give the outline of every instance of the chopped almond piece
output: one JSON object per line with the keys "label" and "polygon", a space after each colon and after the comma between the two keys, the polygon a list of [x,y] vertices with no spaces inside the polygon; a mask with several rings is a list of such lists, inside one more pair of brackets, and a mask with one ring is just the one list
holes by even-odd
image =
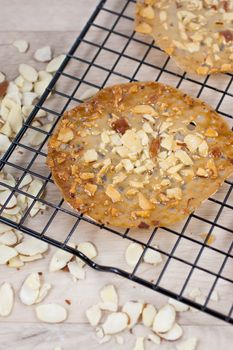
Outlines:
{"label": "chopped almond piece", "polygon": [[210,173],[212,178],[217,178],[218,174],[218,173],[215,163],[213,159],[209,159],[207,163],[207,164],[206,168],[208,169]]}
{"label": "chopped almond piece", "polygon": [[153,138],[150,144],[150,146],[149,150],[151,158],[153,158],[157,157],[158,152],[160,147],[160,138],[156,138],[156,139]]}
{"label": "chopped almond piece", "polygon": [[138,114],[148,114],[154,116],[152,115],[156,115],[156,113],[153,107],[149,105],[137,105],[131,109],[131,112]]}
{"label": "chopped almond piece", "polygon": [[206,177],[206,178],[210,175],[208,173],[205,169],[201,168],[198,168],[197,172],[196,173],[197,176],[202,177]]}
{"label": "chopped almond piece", "polygon": [[84,189],[86,193],[90,196],[94,196],[95,192],[96,194],[97,189],[97,185],[91,184],[92,183],[87,183],[86,185],[85,183]]}
{"label": "chopped almond piece", "polygon": [[176,199],[181,200],[182,198],[182,190],[180,188],[176,187],[176,188],[167,189],[166,192],[168,198],[172,199]]}
{"label": "chopped almond piece", "polygon": [[141,209],[146,210],[150,210],[154,208],[154,206],[142,193],[138,193],[138,197],[139,205],[141,208]]}
{"label": "chopped almond piece", "polygon": [[208,137],[213,138],[218,136],[218,132],[216,130],[209,128],[208,128],[205,133],[205,136]]}
{"label": "chopped almond piece", "polygon": [[126,119],[122,117],[122,118],[117,119],[115,122],[113,122],[112,126],[113,130],[114,130],[118,132],[123,135],[130,127]]}
{"label": "chopped almond piece", "polygon": [[59,133],[57,138],[58,140],[63,142],[66,143],[72,140],[74,137],[73,131],[70,129],[65,127],[61,129]]}
{"label": "chopped almond piece", "polygon": [[152,28],[149,24],[145,23],[141,22],[143,23],[138,24],[135,28],[135,32],[136,31],[143,34],[148,34],[152,32]]}
{"label": "chopped almond piece", "polygon": [[112,186],[114,185],[108,185],[105,193],[106,193],[107,196],[110,197],[113,203],[117,202],[121,200],[121,194]]}

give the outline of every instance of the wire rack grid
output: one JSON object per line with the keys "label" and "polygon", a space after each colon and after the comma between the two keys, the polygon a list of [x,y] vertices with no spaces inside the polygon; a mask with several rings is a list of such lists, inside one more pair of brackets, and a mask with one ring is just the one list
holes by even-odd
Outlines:
{"label": "wire rack grid", "polygon": [[[233,244],[232,213],[233,206],[232,179],[227,180],[217,194],[208,199],[202,207],[181,223],[168,228],[158,228],[142,232],[128,229],[124,231],[101,225],[73,210],[64,202],[54,184],[46,164],[47,141],[59,119],[66,109],[80,102],[83,92],[90,87],[98,90],[113,83],[143,80],[153,80],[167,83],[180,88],[193,95],[202,98],[213,105],[232,124],[231,108],[229,106],[233,100],[233,75],[227,74],[202,78],[188,75],[179,69],[150,39],[139,35],[133,31],[133,17],[135,0],[121,0],[117,1],[101,0],[95,10],[29,117],[1,160],[1,170],[10,172],[17,175],[17,184],[13,187],[2,182],[0,184],[12,191],[0,210],[0,221],[14,228],[74,254],[84,260],[88,265],[97,270],[113,272],[163,294],[176,299],[225,321],[232,323],[233,257],[232,250]],[[90,260],[78,250],[69,246],[70,241],[76,236],[80,239],[100,240],[105,242],[103,251],[99,254],[100,260]],[[13,194],[19,194],[31,198],[31,202],[20,221],[16,222],[4,216],[4,211]],[[143,252],[135,267],[130,269],[119,260],[130,241],[142,244]],[[31,195],[19,186],[27,173],[42,181],[43,185],[37,195]],[[155,250],[163,256],[163,263],[157,267],[147,268],[143,262],[143,257],[148,250]],[[52,127],[48,132],[33,123],[40,109],[49,114]],[[34,132],[43,134],[43,140],[38,147],[31,147],[27,137]],[[205,295],[204,299],[195,301],[188,296],[192,287],[200,287]],[[45,204],[47,208],[42,216],[31,217],[30,212],[37,203]],[[212,296],[217,289],[221,291],[222,300],[215,304]],[[62,236],[57,236],[57,225],[61,226]],[[113,261],[107,260],[109,256],[113,257]],[[198,234],[205,232],[204,238]],[[48,97],[52,90],[53,98]],[[218,237],[213,243],[214,237]]]}

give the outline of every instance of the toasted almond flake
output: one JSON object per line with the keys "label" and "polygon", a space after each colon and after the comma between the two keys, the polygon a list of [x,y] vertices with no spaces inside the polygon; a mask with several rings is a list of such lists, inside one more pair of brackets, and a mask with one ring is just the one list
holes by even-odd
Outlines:
{"label": "toasted almond flake", "polygon": [[24,262],[21,261],[19,257],[20,256],[16,256],[12,258],[8,261],[7,266],[14,268],[19,268],[23,266],[24,266]]}
{"label": "toasted almond flake", "polygon": [[195,350],[197,345],[197,338],[193,337],[191,338],[190,338],[186,340],[185,340],[179,344],[176,345],[176,350]]}
{"label": "toasted almond flake", "polygon": [[128,315],[129,319],[128,328],[132,328],[138,321],[143,309],[143,303],[134,301],[128,301],[123,305],[122,310],[124,312]]}
{"label": "toasted almond flake", "polygon": [[207,157],[208,153],[208,145],[206,141],[204,139],[201,144],[200,144],[198,148],[199,154],[199,155],[203,157]]}
{"label": "toasted almond flake", "polygon": [[60,323],[64,321],[67,317],[67,312],[65,308],[60,305],[53,303],[49,303],[51,304],[46,304],[38,305],[35,310],[36,311],[36,315],[39,320],[43,322],[50,323]]}
{"label": "toasted almond flake", "polygon": [[151,116],[156,115],[156,113],[153,107],[149,105],[138,105],[134,106],[131,110],[131,112],[138,114],[142,114],[146,115],[144,114],[153,115]]}
{"label": "toasted almond flake", "polygon": [[137,337],[136,343],[135,344],[133,348],[133,350],[144,350],[144,337]]}
{"label": "toasted almond flake", "polygon": [[5,264],[6,264],[9,260],[18,255],[17,251],[14,248],[6,246],[7,245],[0,244],[0,265]]}
{"label": "toasted almond flake", "polygon": [[44,242],[32,237],[33,238],[30,238],[24,239],[24,241],[16,246],[15,248],[18,253],[24,255],[29,256],[33,256],[37,254],[46,252],[48,249],[48,243]]}
{"label": "toasted almond flake", "polygon": [[199,146],[202,142],[203,141],[199,136],[191,134],[189,134],[184,137],[184,142],[190,151],[192,153],[193,153],[197,150]]}
{"label": "toasted almond flake", "polygon": [[188,310],[189,308],[189,306],[172,298],[169,298],[168,301],[168,303],[174,307],[177,312],[184,312]]}
{"label": "toasted almond flake", "polygon": [[36,254],[32,256],[19,255],[19,259],[23,262],[30,262],[38,260],[43,258],[43,255],[39,253],[37,254]]}
{"label": "toasted almond flake", "polygon": [[66,56],[64,55],[60,55],[56,57],[51,60],[47,65],[46,70],[48,73],[52,73],[58,70],[61,64],[65,58]]}
{"label": "toasted almond flake", "polygon": [[10,140],[9,139],[6,135],[2,134],[0,134],[0,152],[6,152],[6,151],[9,147],[11,144]]}
{"label": "toasted almond flake", "polygon": [[65,267],[69,261],[73,258],[73,254],[70,253],[66,251],[59,249],[53,254],[53,255],[49,265],[49,271],[52,272],[58,271]]}
{"label": "toasted almond flake", "polygon": [[140,208],[144,210],[150,210],[154,208],[154,206],[143,194],[139,192],[138,195],[138,200]]}
{"label": "toasted almond flake", "polygon": [[148,337],[154,344],[160,345],[161,341],[160,337],[156,334],[149,334]]}
{"label": "toasted almond flake", "polygon": [[100,296],[102,301],[99,305],[102,310],[115,311],[117,311],[118,305],[118,296],[115,287],[112,285],[106,285],[100,292]]}
{"label": "toasted almond flake", "polygon": [[6,232],[1,235],[0,236],[0,244],[3,244],[9,246],[15,245],[17,242],[17,237],[13,230],[10,230]]}
{"label": "toasted almond flake", "polygon": [[46,296],[47,296],[49,291],[52,287],[51,284],[47,283],[44,283],[41,287],[39,291],[39,293],[37,298],[35,302],[35,303],[39,303],[44,300]]}
{"label": "toasted almond flake", "polygon": [[37,81],[38,76],[38,72],[35,69],[35,68],[27,64],[20,64],[19,67],[19,72],[23,77],[26,80],[30,82],[34,82]]}
{"label": "toasted almond flake", "polygon": [[76,261],[73,261],[69,262],[67,266],[68,266],[69,271],[71,274],[73,276],[78,279],[82,280],[85,279],[85,271]]}
{"label": "toasted almond flake", "polygon": [[34,57],[37,61],[42,62],[46,62],[50,61],[52,57],[52,53],[51,48],[50,46],[44,46],[44,47],[37,49],[34,54]]}
{"label": "toasted almond flake", "polygon": [[164,333],[158,333],[158,335],[162,338],[170,341],[174,341],[178,339],[182,336],[183,332],[182,328],[176,323],[174,323],[172,327],[168,332]]}
{"label": "toasted almond flake", "polygon": [[26,305],[33,305],[36,301],[39,295],[40,285],[41,287],[40,281],[40,277],[38,273],[32,273],[26,278],[20,290],[19,296],[22,303]]}
{"label": "toasted almond flake", "polygon": [[17,50],[21,53],[25,53],[28,49],[29,45],[27,41],[20,39],[22,40],[17,40],[13,42],[13,46],[17,48]]}
{"label": "toasted almond flake", "polygon": [[143,324],[147,327],[151,327],[153,323],[154,318],[157,312],[156,308],[151,304],[146,304],[143,309],[142,314],[142,320]]}
{"label": "toasted almond flake", "polygon": [[[156,265],[162,262],[162,257],[161,253],[155,250],[148,248],[145,254],[144,255],[143,259],[145,263]],[[153,248],[158,249],[158,247],[157,246],[153,246]]]}
{"label": "toasted almond flake", "polygon": [[102,327],[105,334],[115,334],[120,332],[126,329],[128,324],[128,317],[126,313],[122,312],[115,312],[107,316],[107,318]]}
{"label": "toasted almond flake", "polygon": [[5,76],[1,71],[0,73],[0,84],[4,82],[5,80]]}
{"label": "toasted almond flake", "polygon": [[185,165],[192,165],[193,163],[192,159],[189,156],[185,151],[181,150],[177,150],[175,153],[175,157],[176,157]]}
{"label": "toasted almond flake", "polygon": [[141,245],[137,243],[131,243],[127,248],[125,254],[125,258],[128,265],[134,267],[137,263],[143,252],[143,249]]}
{"label": "toasted almond flake", "polygon": [[89,322],[92,326],[97,326],[101,319],[102,315],[102,313],[98,305],[94,305],[85,311],[86,315],[86,316]]}
{"label": "toasted almond flake", "polygon": [[0,286],[0,316],[4,317],[8,316],[11,312],[13,307],[14,301],[14,294],[12,286],[9,283],[5,282]]}
{"label": "toasted almond flake", "polygon": [[172,305],[166,304],[161,308],[155,316],[153,323],[153,331],[156,333],[165,333],[169,331],[172,327],[175,322],[176,314],[175,309]]}
{"label": "toasted almond flake", "polygon": [[98,91],[98,89],[92,87],[92,88],[87,89],[85,92],[84,91],[80,97],[81,100],[86,100],[95,95]]}

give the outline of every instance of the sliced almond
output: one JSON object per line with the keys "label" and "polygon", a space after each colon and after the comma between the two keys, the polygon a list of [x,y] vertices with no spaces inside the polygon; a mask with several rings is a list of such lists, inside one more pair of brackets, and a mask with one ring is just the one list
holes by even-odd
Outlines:
{"label": "sliced almond", "polygon": [[107,187],[105,192],[107,196],[111,199],[113,203],[118,202],[121,200],[121,195],[114,187],[114,186],[109,184]]}
{"label": "sliced almond", "polygon": [[191,134],[189,134],[184,137],[184,141],[186,145],[190,151],[192,153],[193,153],[197,150],[199,146],[202,142],[203,141],[199,136]]}
{"label": "sliced almond", "polygon": [[19,255],[19,259],[23,262],[30,262],[38,260],[43,258],[43,255],[39,253],[37,254],[36,254],[32,256]]}
{"label": "sliced almond", "polygon": [[142,350],[146,349],[144,347],[144,337],[137,337],[136,343],[135,344],[133,348],[133,350]]}
{"label": "sliced almond", "polygon": [[23,92],[23,95],[22,102],[24,106],[28,106],[32,105],[37,97],[38,97],[37,93],[33,92]]}
{"label": "sliced almond", "polygon": [[148,337],[154,344],[160,345],[161,341],[161,338],[156,334],[149,334]]}
{"label": "sliced almond", "polygon": [[98,159],[98,155],[96,151],[94,149],[91,149],[87,150],[84,154],[84,161],[88,163],[90,163],[96,161]]}
{"label": "sliced almond", "polygon": [[52,57],[52,53],[51,48],[50,46],[44,46],[44,47],[37,49],[34,54],[34,57],[37,61],[42,62],[46,62],[50,61]]}
{"label": "sliced almond", "polygon": [[143,309],[143,303],[138,302],[134,301],[128,301],[123,305],[122,310],[124,312],[129,316],[129,319],[128,328],[132,328],[138,321]]}
{"label": "sliced almond", "polygon": [[85,271],[76,261],[72,261],[67,264],[69,271],[71,274],[71,275],[80,280],[86,279],[85,278]]}
{"label": "sliced almond", "polygon": [[73,254],[70,253],[66,251],[59,249],[53,254],[53,255],[49,265],[49,271],[52,272],[58,271],[65,267],[69,261],[73,258]]}
{"label": "sliced almond", "polygon": [[123,345],[124,343],[124,338],[120,335],[116,335],[115,338],[117,344],[119,345]]}
{"label": "sliced almond", "polygon": [[118,296],[115,287],[112,285],[106,285],[100,292],[100,296],[102,300],[102,304],[101,302],[99,305],[102,310],[114,311],[117,311],[118,305]]}
{"label": "sliced almond", "polygon": [[46,81],[37,81],[39,82],[35,82],[34,85],[34,91],[36,94],[36,95],[40,97],[41,95],[42,97],[42,95],[46,89],[48,85]]}
{"label": "sliced almond", "polygon": [[125,258],[128,265],[134,267],[137,263],[143,252],[143,249],[141,245],[137,243],[131,243],[127,248],[125,254]]}
{"label": "sliced almond", "polygon": [[29,256],[33,256],[37,254],[46,252],[48,249],[48,243],[44,242],[32,237],[33,238],[30,238],[24,239],[24,241],[16,246],[15,248],[18,253],[24,255]]}
{"label": "sliced almond", "polygon": [[79,243],[77,247],[79,251],[83,253],[85,255],[90,259],[92,259],[96,257],[97,255],[97,250],[95,246],[90,242],[82,242],[80,243]]}
{"label": "sliced almond", "polygon": [[18,268],[17,269],[23,266],[24,266],[24,262],[21,261],[19,257],[20,256],[16,256],[12,258],[8,261],[7,266],[14,268]]}
{"label": "sliced almond", "polygon": [[150,210],[154,208],[154,206],[142,193],[138,193],[138,200],[140,208],[144,210]]}
{"label": "sliced almond", "polygon": [[5,246],[7,245],[0,244],[0,265],[5,264],[9,261],[9,260],[18,255],[18,254],[17,250],[11,247]]}
{"label": "sliced almond", "polygon": [[169,331],[172,327],[175,322],[176,314],[175,309],[172,305],[166,304],[159,310],[154,319],[153,324],[153,331],[156,333],[165,333]]}
{"label": "sliced almond", "polygon": [[67,56],[63,55],[59,55],[61,56],[58,56],[54,58],[47,64],[46,71],[50,73],[52,73],[56,72],[65,58]]}
{"label": "sliced almond", "polygon": [[99,344],[103,344],[109,342],[111,340],[111,336],[109,335],[105,335],[103,338],[98,341]]}
{"label": "sliced almond", "polygon": [[67,312],[65,308],[60,305],[53,303],[49,303],[51,304],[43,304],[36,307],[35,312],[36,310],[36,315],[39,320],[43,322],[50,323],[60,323],[64,321],[67,317]]}
{"label": "sliced almond", "polygon": [[193,337],[191,338],[190,338],[186,340],[185,340],[179,344],[176,345],[176,350],[195,350],[197,345],[197,338]]}
{"label": "sliced almond", "polygon": [[3,244],[8,246],[12,246],[16,244],[17,242],[17,237],[13,230],[10,230],[6,232],[1,235],[0,236],[0,244]]}
{"label": "sliced almond", "polygon": [[9,147],[11,144],[10,140],[9,139],[6,135],[0,133],[0,152],[6,152],[6,151]]}
{"label": "sliced almond", "polygon": [[7,136],[8,138],[12,136],[12,130],[10,125],[9,122],[6,122],[0,130],[0,134],[1,133]]}
{"label": "sliced almond", "polygon": [[22,303],[26,305],[33,305],[36,301],[39,295],[40,285],[41,287],[40,281],[40,277],[38,273],[32,273],[26,278],[20,290],[19,296]]}
{"label": "sliced almond", "polygon": [[199,146],[198,148],[199,154],[199,155],[203,157],[207,157],[208,153],[208,145],[206,141],[204,139]]}
{"label": "sliced almond", "polygon": [[2,317],[8,316],[11,312],[13,307],[14,301],[14,294],[13,289],[9,283],[5,282],[0,286],[0,316],[4,316]]}
{"label": "sliced almond", "polygon": [[27,64],[20,64],[19,67],[19,72],[23,77],[26,80],[30,82],[35,82],[37,80],[38,76],[38,74],[36,70],[31,66]]}
{"label": "sliced almond", "polygon": [[146,304],[143,309],[142,314],[142,320],[143,324],[147,327],[151,327],[153,323],[154,318],[157,312],[156,308],[151,304]]}
{"label": "sliced almond", "polygon": [[[148,248],[145,254],[144,255],[143,259],[145,263],[156,265],[162,262],[162,257],[161,253],[155,250]],[[156,246],[152,246],[157,249],[159,248]]]}
{"label": "sliced almond", "polygon": [[97,326],[101,319],[102,315],[102,313],[98,305],[95,305],[86,310],[86,316],[89,322],[92,326]]}
{"label": "sliced almond", "polygon": [[176,323],[174,323],[172,327],[168,332],[164,333],[158,333],[158,335],[162,338],[170,341],[174,341],[178,339],[182,336],[183,332],[182,328]]}
{"label": "sliced almond", "polygon": [[39,303],[44,300],[52,286],[50,286],[52,285],[48,283],[44,283],[41,287],[39,291],[39,293],[37,298],[35,302],[35,303]]}
{"label": "sliced almond", "polygon": [[17,48],[17,50],[21,53],[25,53],[27,50],[29,46],[28,42],[25,40],[20,39],[22,40],[17,40],[13,42],[13,46]]}
{"label": "sliced almond", "polygon": [[168,301],[168,303],[174,307],[177,312],[184,312],[188,310],[189,308],[189,306],[172,298],[169,298]]}
{"label": "sliced almond", "polygon": [[26,174],[23,178],[21,182],[20,183],[19,187],[20,189],[30,184],[32,181],[33,180],[30,174]]}
{"label": "sliced almond", "polygon": [[102,327],[105,334],[115,334],[120,332],[126,329],[128,324],[128,317],[126,313],[122,312],[114,312],[108,316]]}
{"label": "sliced almond", "polygon": [[175,153],[175,156],[185,165],[192,165],[193,163],[192,159],[189,156],[185,151],[181,150],[177,150]]}
{"label": "sliced almond", "polygon": [[46,81],[49,85],[49,83],[52,79],[53,78],[52,74],[49,73],[45,71],[39,71],[38,74],[38,80],[41,81]]}

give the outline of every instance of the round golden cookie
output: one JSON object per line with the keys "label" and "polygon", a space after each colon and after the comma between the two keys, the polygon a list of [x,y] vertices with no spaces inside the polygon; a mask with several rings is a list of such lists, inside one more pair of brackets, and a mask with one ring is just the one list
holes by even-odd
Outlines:
{"label": "round golden cookie", "polygon": [[175,60],[176,64],[189,73],[196,73],[202,75],[221,72],[229,72],[233,71],[233,0],[228,0],[224,1],[206,0],[138,0],[136,7],[136,17],[135,30],[140,33],[149,34],[153,37],[157,45],[165,51]]}
{"label": "round golden cookie", "polygon": [[48,152],[48,164],[51,169],[53,178],[68,203],[73,207],[101,223],[114,226],[147,228],[151,226],[166,226],[183,219],[219,188],[223,181],[233,173],[233,133],[221,117],[204,102],[190,97],[175,88],[154,82],[130,83],[106,88],[97,93],[94,97],[65,113],[49,141]]}

